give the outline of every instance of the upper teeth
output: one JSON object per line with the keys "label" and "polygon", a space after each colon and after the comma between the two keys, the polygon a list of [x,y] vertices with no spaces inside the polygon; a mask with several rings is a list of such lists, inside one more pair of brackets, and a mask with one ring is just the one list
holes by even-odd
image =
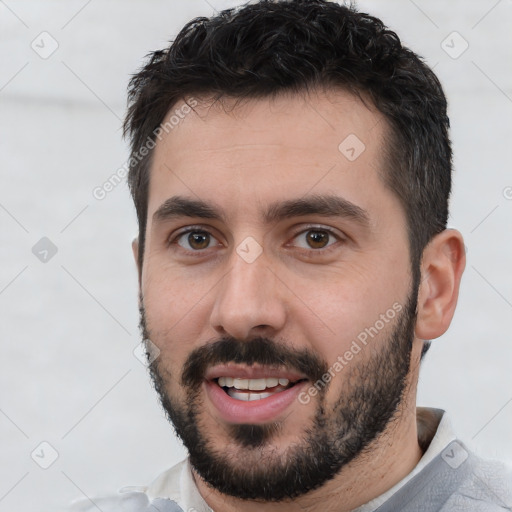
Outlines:
{"label": "upper teeth", "polygon": [[218,383],[220,387],[235,387],[236,389],[261,390],[274,387],[278,385],[287,386],[290,381],[286,378],[272,378],[246,379],[227,377],[218,377]]}

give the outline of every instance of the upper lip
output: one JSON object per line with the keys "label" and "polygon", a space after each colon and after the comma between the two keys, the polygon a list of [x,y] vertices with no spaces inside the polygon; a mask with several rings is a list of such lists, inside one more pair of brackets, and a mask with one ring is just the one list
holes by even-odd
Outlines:
{"label": "upper lip", "polygon": [[246,379],[275,378],[285,378],[292,382],[308,378],[306,376],[297,371],[278,367],[268,367],[260,365],[253,365],[249,366],[245,365],[234,364],[224,364],[211,367],[206,371],[205,376],[206,380],[213,380],[222,377],[229,377]]}

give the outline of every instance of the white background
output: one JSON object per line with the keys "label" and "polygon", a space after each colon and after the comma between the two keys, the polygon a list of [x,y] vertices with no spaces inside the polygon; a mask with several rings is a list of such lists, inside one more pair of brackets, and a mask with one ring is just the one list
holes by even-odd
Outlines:
{"label": "white background", "polygon": [[[143,365],[132,354],[139,341],[136,274],[129,244],[137,231],[134,210],[124,182],[100,201],[91,194],[125,163],[128,152],[120,133],[128,76],[141,66],[144,55],[167,44],[189,18],[241,3],[218,0],[157,1],[114,0],[30,1],[4,0],[0,2],[0,330],[0,511],[55,511],[76,497],[150,482],[158,473],[185,455],[160,409]],[[376,0],[359,2],[360,8],[380,17],[437,71],[449,99],[455,157],[454,190],[450,225],[463,231],[469,255],[458,310],[449,333],[435,341],[422,369],[418,403],[448,409],[458,433],[482,454],[512,460],[512,339],[509,328],[512,317],[512,175],[510,170],[512,139],[512,1]],[[455,30],[470,46],[457,60],[449,56],[440,45]],[[31,251],[41,237],[48,237],[58,249],[57,254],[44,264]],[[31,48],[32,41],[41,46],[42,31],[47,31],[60,46],[45,60]],[[39,444],[48,441],[59,457],[46,471],[33,461],[31,452],[39,463],[51,463],[52,449]],[[466,43],[453,34],[446,42],[458,53]]]}

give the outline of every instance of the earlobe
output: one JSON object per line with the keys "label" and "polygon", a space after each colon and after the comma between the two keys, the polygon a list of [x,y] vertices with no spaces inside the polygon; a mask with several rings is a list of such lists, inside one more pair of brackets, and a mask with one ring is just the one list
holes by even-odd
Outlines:
{"label": "earlobe", "polygon": [[419,290],[416,329],[416,336],[421,339],[426,340],[434,339],[442,335],[448,328],[452,320],[457,302],[460,284],[466,261],[463,237],[457,230],[448,229],[433,237],[424,251],[421,267],[422,279]]}

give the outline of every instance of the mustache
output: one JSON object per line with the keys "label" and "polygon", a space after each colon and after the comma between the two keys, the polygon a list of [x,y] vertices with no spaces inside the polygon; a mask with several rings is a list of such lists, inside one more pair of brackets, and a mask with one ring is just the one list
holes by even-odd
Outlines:
{"label": "mustache", "polygon": [[251,365],[257,364],[272,367],[283,367],[300,372],[312,382],[319,380],[328,369],[328,364],[308,349],[292,349],[264,337],[259,337],[246,341],[241,341],[231,337],[226,337],[207,344],[192,351],[184,364],[181,381],[182,385],[197,390],[204,380],[206,371],[211,365],[233,363]]}

